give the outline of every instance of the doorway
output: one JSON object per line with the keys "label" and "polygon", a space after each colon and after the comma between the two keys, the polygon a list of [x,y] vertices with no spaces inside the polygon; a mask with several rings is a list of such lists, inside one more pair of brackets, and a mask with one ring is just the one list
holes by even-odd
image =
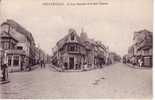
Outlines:
{"label": "doorway", "polygon": [[74,57],[70,57],[69,60],[69,69],[74,69]]}

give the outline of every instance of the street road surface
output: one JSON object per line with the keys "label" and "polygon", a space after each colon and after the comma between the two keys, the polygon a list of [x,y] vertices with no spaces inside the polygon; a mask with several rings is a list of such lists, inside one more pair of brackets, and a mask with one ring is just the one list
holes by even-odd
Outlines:
{"label": "street road surface", "polygon": [[39,67],[36,69],[32,71],[28,72],[22,72],[10,73],[9,76],[11,82],[7,84],[0,85],[0,97],[3,98],[13,98],[18,99],[20,98],[25,99],[23,98],[32,99],[38,99],[59,98],[152,98],[152,69],[135,69],[128,66],[120,63],[119,63],[114,64],[109,66],[106,66],[102,69],[96,69],[91,71],[81,72],[57,72],[48,65],[47,64],[46,69],[42,69]]}

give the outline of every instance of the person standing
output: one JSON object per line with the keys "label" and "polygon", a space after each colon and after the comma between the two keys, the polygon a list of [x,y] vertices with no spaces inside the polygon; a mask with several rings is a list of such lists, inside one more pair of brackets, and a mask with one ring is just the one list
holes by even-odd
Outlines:
{"label": "person standing", "polygon": [[84,69],[82,70],[86,71],[88,66],[87,67],[87,63],[84,63]]}
{"label": "person standing", "polygon": [[43,65],[45,69],[46,66],[45,61],[43,61]]}
{"label": "person standing", "polygon": [[142,67],[143,62],[141,57],[138,61],[139,62],[139,66]]}
{"label": "person standing", "polygon": [[4,63],[1,68],[2,72],[2,77],[3,75],[2,80],[2,81],[6,81],[6,80],[8,77],[8,72],[7,67],[8,69],[7,63]]}
{"label": "person standing", "polygon": [[23,68],[23,61],[21,61],[21,71],[25,70]]}
{"label": "person standing", "polygon": [[42,61],[41,59],[40,63],[41,69],[42,67]]}

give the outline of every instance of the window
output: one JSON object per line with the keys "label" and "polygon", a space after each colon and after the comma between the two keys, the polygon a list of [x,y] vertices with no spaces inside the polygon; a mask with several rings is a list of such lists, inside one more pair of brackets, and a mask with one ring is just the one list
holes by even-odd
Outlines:
{"label": "window", "polygon": [[6,25],[2,25],[1,31],[4,32],[8,32],[9,28],[9,25],[5,24]]}
{"label": "window", "polygon": [[14,56],[14,64],[12,65],[17,66],[19,65],[19,56]]}
{"label": "window", "polygon": [[7,42],[3,42],[2,47],[2,48],[6,50],[9,49],[9,43]]}
{"label": "window", "polygon": [[71,40],[74,40],[74,35],[72,33],[71,38]]}
{"label": "window", "polygon": [[21,46],[17,46],[18,51],[19,50],[22,50],[24,48]]}
{"label": "window", "polygon": [[12,56],[8,56],[8,66],[11,66],[11,64],[12,58],[11,60]]}
{"label": "window", "polygon": [[75,51],[75,46],[73,45],[69,45],[68,47],[68,51]]}
{"label": "window", "polygon": [[143,51],[144,55],[148,55],[149,54],[149,50],[145,50]]}
{"label": "window", "polygon": [[71,46],[71,51],[74,51],[75,47],[74,49],[74,46]]}

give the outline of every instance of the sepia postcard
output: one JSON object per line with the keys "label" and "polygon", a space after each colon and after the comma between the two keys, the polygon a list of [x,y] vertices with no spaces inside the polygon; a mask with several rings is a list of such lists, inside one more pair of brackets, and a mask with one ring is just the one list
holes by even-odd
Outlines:
{"label": "sepia postcard", "polygon": [[0,99],[131,99],[135,100],[140,99],[152,100],[153,96],[152,72],[153,66],[153,0],[0,0]]}

